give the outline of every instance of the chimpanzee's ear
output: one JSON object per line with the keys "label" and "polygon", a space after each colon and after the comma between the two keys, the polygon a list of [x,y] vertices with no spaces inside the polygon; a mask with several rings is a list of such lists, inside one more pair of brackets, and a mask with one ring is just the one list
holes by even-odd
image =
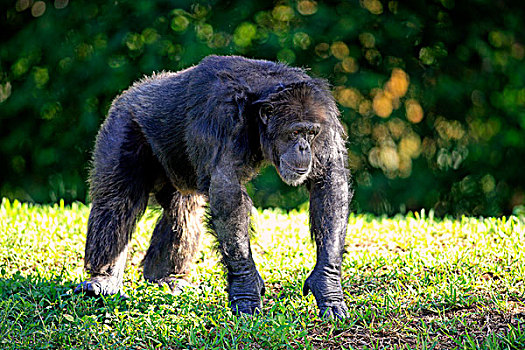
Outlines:
{"label": "chimpanzee's ear", "polygon": [[258,107],[259,113],[259,118],[264,125],[267,125],[269,118],[271,118],[273,111],[272,105],[268,103],[263,103]]}
{"label": "chimpanzee's ear", "polygon": [[272,101],[276,100],[277,95],[287,87],[284,84],[280,83],[273,87],[254,97],[252,104],[255,110],[257,110],[260,121],[265,125],[267,125],[269,119],[274,113]]}
{"label": "chimpanzee's ear", "polygon": [[261,124],[267,125],[269,120],[272,116],[274,112],[273,107],[272,101],[268,95],[265,95],[265,97],[260,98],[252,102],[252,107],[258,116],[260,121],[263,123]]}

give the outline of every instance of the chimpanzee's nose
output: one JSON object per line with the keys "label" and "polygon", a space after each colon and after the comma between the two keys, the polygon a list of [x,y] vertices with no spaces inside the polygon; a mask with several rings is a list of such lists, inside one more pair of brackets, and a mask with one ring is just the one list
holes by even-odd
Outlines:
{"label": "chimpanzee's nose", "polygon": [[305,140],[301,140],[299,143],[299,150],[302,152],[308,149],[308,144]]}

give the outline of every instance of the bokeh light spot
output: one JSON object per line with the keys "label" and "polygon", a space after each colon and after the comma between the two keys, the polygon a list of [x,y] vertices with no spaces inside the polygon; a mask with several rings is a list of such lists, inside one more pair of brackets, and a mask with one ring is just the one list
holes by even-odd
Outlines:
{"label": "bokeh light spot", "polygon": [[39,17],[43,15],[45,13],[46,9],[46,3],[43,1],[36,1],[33,5],[31,9],[31,14],[35,17]]}
{"label": "bokeh light spot", "polygon": [[188,18],[182,15],[177,15],[172,19],[171,24],[171,29],[176,32],[182,32],[186,30],[190,22]]}
{"label": "bokeh light spot", "polygon": [[359,35],[359,39],[364,48],[373,48],[375,45],[375,37],[370,33],[362,33]]}
{"label": "bokeh light spot", "polygon": [[236,28],[234,33],[233,40],[236,45],[241,47],[245,47],[251,45],[252,41],[255,37],[257,33],[257,29],[254,23],[247,22],[243,22]]}
{"label": "bokeh light spot", "polygon": [[442,117],[438,117],[434,125],[441,139],[446,140],[451,140],[456,141],[461,139],[465,135],[465,131],[463,127],[459,121],[455,120],[448,121]]}
{"label": "bokeh light spot", "polygon": [[424,115],[423,110],[419,102],[413,99],[410,99],[405,102],[406,115],[408,120],[413,123],[418,123],[422,120]]}
{"label": "bokeh light spot", "polygon": [[503,32],[497,31],[491,31],[489,34],[488,38],[491,45],[497,48],[501,47],[506,44],[507,39]]}
{"label": "bokeh light spot", "polygon": [[483,192],[488,193],[492,192],[495,188],[496,187],[496,183],[494,178],[492,175],[488,174],[485,174],[480,181]]}
{"label": "bokeh light spot", "polygon": [[391,13],[392,12],[393,14],[397,14],[398,10],[398,1],[389,1],[388,3],[388,7]]}
{"label": "bokeh light spot", "polygon": [[92,55],[94,51],[94,50],[93,46],[87,43],[81,43],[75,47],[75,51],[76,57],[80,60],[85,60],[89,59]]}
{"label": "bokeh light spot", "polygon": [[320,57],[322,58],[326,58],[330,55],[329,54],[330,47],[328,43],[320,43],[315,46],[315,53]]}
{"label": "bokeh light spot", "polygon": [[398,173],[397,175],[402,178],[407,178],[410,176],[412,169],[412,159],[408,157],[401,155],[399,157],[399,164]]}
{"label": "bokeh light spot", "polygon": [[272,11],[272,16],[276,19],[280,21],[285,22],[292,20],[294,16],[294,9],[289,6],[284,5],[280,5],[275,7]]}
{"label": "bokeh light spot", "polygon": [[432,49],[428,47],[424,47],[420,49],[419,56],[420,59],[423,64],[430,65],[434,63],[435,62],[435,58],[433,54]]}
{"label": "bokeh light spot", "polygon": [[6,82],[5,84],[1,84],[0,87],[0,103],[4,102],[6,100],[10,97],[12,91],[12,87],[10,82]]}
{"label": "bokeh light spot", "polygon": [[374,49],[367,49],[365,53],[365,58],[369,63],[373,65],[377,65],[381,62],[382,58],[381,54],[378,50]]}
{"label": "bokeh light spot", "polygon": [[30,66],[30,62],[28,58],[27,57],[23,57],[18,60],[17,61],[11,68],[13,73],[15,77],[21,76],[22,75],[28,71]]}
{"label": "bokeh light spot", "polygon": [[160,36],[157,31],[153,28],[145,28],[142,33],[142,37],[143,41],[147,44],[151,44],[157,41],[160,37]]}
{"label": "bokeh light spot", "polygon": [[44,105],[41,110],[41,117],[46,120],[50,120],[55,118],[56,117],[60,114],[62,110],[62,105],[58,102],[49,102]]}
{"label": "bokeh light spot", "polygon": [[230,41],[230,39],[228,35],[222,32],[218,33],[216,33],[214,34],[210,44],[211,46],[216,48],[223,47],[228,45]]}
{"label": "bokeh light spot", "polygon": [[370,115],[372,111],[372,103],[370,100],[364,99],[359,105],[358,110],[359,114],[363,115],[364,116]]}
{"label": "bokeh light spot", "polygon": [[15,7],[16,11],[20,12],[26,10],[31,4],[30,0],[17,0],[15,4]]}
{"label": "bokeh light spot", "polygon": [[436,143],[432,138],[426,137],[425,137],[422,144],[422,151],[424,155],[427,159],[431,159],[435,154],[437,149],[436,147]]}
{"label": "bokeh light spot", "polygon": [[397,140],[398,139],[402,137],[405,133],[406,129],[405,123],[401,120],[398,118],[394,118],[387,123],[388,127],[389,130],[393,138]]}
{"label": "bokeh light spot", "polygon": [[111,68],[116,69],[123,67],[127,62],[125,56],[121,55],[113,55],[115,56],[111,56],[108,60],[108,64]]}
{"label": "bokeh light spot", "polygon": [[340,41],[335,41],[337,42],[332,43],[330,49],[333,56],[341,60],[348,56],[350,51],[348,47],[345,43]]}
{"label": "bokeh light spot", "polygon": [[383,11],[383,7],[380,1],[378,0],[361,0],[360,2],[362,7],[366,8],[368,11],[375,15],[380,15]]}
{"label": "bokeh light spot", "polygon": [[421,151],[421,139],[416,133],[412,132],[407,135],[408,136],[403,137],[399,144],[399,150],[400,154],[404,155],[404,156],[412,158],[416,158],[420,155]]}
{"label": "bokeh light spot", "polygon": [[372,137],[376,142],[381,144],[384,143],[388,142],[389,143],[393,143],[393,142],[390,138],[389,131],[385,124],[381,123],[382,124],[376,124],[373,128],[372,133]]}
{"label": "bokeh light spot", "polygon": [[316,13],[317,11],[317,2],[315,1],[306,0],[302,0],[298,2],[297,7],[298,12],[302,15],[312,15]]}
{"label": "bokeh light spot", "polygon": [[[357,129],[360,135],[368,135],[371,133],[372,129],[372,124],[370,118],[359,118],[357,122]],[[363,102],[359,105],[361,106],[361,105]]]}
{"label": "bokeh light spot", "polygon": [[195,29],[196,30],[197,38],[203,41],[208,41],[209,39],[210,41],[213,36],[213,26],[207,23],[201,23],[203,24],[198,24]]}
{"label": "bokeh light spot", "polygon": [[524,46],[518,43],[514,43],[511,48],[511,53],[512,57],[518,60],[522,60],[524,58],[525,54],[525,50]]}
{"label": "bokeh light spot", "polygon": [[335,94],[338,102],[345,107],[349,107],[357,110],[362,99],[362,95],[357,89],[351,88],[343,88],[341,89],[336,89]]}
{"label": "bokeh light spot", "polygon": [[281,62],[285,62],[289,64],[291,64],[295,61],[296,57],[296,56],[293,50],[286,48],[285,49],[281,49],[277,54],[277,59]]}
{"label": "bokeh light spot", "polygon": [[59,61],[58,66],[61,72],[65,72],[69,70],[71,67],[73,63],[73,59],[70,57],[65,57]]}
{"label": "bokeh light spot", "polygon": [[57,9],[63,9],[68,6],[69,0],[55,0],[54,3],[54,7]]}
{"label": "bokeh light spot", "polygon": [[409,79],[407,74],[401,69],[395,68],[392,72],[391,77],[385,86],[385,90],[394,98],[399,98],[403,97],[406,93],[408,89],[409,83]]}
{"label": "bokeh light spot", "polygon": [[197,3],[196,2],[193,6],[192,4],[192,11],[195,17],[196,18],[200,19],[205,18],[209,11],[207,7],[201,4]]}
{"label": "bokeh light spot", "polygon": [[375,147],[371,149],[368,155],[369,164],[376,168],[379,168],[380,166],[380,149],[377,147]]}
{"label": "bokeh light spot", "polygon": [[383,167],[388,171],[394,171],[398,169],[399,167],[399,156],[395,148],[391,146],[383,146],[385,147],[381,147],[380,154],[380,160],[382,167]]}
{"label": "bokeh light spot", "polygon": [[144,43],[141,35],[137,33],[128,33],[124,39],[125,43],[129,50],[140,50],[143,46]]}
{"label": "bokeh light spot", "polygon": [[352,57],[348,56],[343,58],[341,65],[344,71],[348,73],[355,73],[358,71],[359,67],[359,66],[356,59]]}
{"label": "bokeh light spot", "polygon": [[33,78],[37,87],[41,88],[48,82],[49,78],[49,76],[48,69],[44,67],[35,67],[35,68],[33,72]]}
{"label": "bokeh light spot", "polygon": [[392,100],[385,95],[382,91],[376,95],[373,100],[373,109],[376,115],[383,118],[387,118],[392,113],[393,107]]}
{"label": "bokeh light spot", "polygon": [[294,34],[293,38],[293,42],[295,47],[298,47],[304,50],[308,48],[310,46],[311,42],[310,36],[307,33],[303,32],[298,32]]}
{"label": "bokeh light spot", "polygon": [[475,89],[477,90],[473,90],[471,94],[471,100],[474,106],[481,107],[485,104],[485,97],[483,92],[479,90]]}

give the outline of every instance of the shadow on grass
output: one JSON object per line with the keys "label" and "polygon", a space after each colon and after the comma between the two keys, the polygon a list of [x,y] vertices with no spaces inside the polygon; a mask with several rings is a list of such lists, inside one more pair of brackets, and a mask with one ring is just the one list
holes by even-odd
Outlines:
{"label": "shadow on grass", "polygon": [[4,274],[0,280],[0,349],[83,348],[90,348],[99,344],[111,344],[111,333],[106,335],[101,332],[101,325],[110,324],[111,316],[116,310],[124,310],[128,308],[127,302],[118,297],[96,298],[88,298],[72,293],[75,283],[58,277],[52,280],[48,280],[36,275],[24,276],[19,273],[8,277]]}
{"label": "shadow on grass", "polygon": [[[127,307],[126,300],[122,299],[118,296],[102,297],[90,297],[80,294],[74,294],[73,291],[77,283],[65,280],[59,277],[53,280],[48,280],[37,275],[23,276],[19,272],[9,278],[0,278],[0,314],[0,318],[15,315],[12,311],[17,309],[19,315],[32,311],[37,314],[40,313],[50,314],[56,309],[63,313],[66,308],[75,308],[76,314],[81,313],[84,311],[92,314],[97,312],[104,312],[108,309],[118,307],[122,309]],[[14,308],[5,307],[14,302],[18,305]]]}

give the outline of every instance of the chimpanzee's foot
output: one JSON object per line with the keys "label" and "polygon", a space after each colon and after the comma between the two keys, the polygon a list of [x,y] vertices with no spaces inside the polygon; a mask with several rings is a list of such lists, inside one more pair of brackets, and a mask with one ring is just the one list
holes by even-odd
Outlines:
{"label": "chimpanzee's foot", "polygon": [[304,283],[303,294],[306,296],[310,290],[315,297],[319,310],[319,317],[324,318],[330,318],[343,319],[348,317],[348,308],[343,299],[343,294],[339,275],[321,272],[318,270],[314,270]]}
{"label": "chimpanzee's foot", "polygon": [[192,284],[186,280],[182,278],[178,278],[173,276],[169,276],[150,282],[158,284],[161,288],[163,285],[167,285],[173,295],[178,295],[182,293],[187,289],[195,287],[196,286]]}
{"label": "chimpanzee's foot", "polygon": [[255,269],[254,271],[237,274],[230,273],[228,274],[229,288],[229,298],[232,311],[235,315],[246,314],[253,315],[259,313],[262,309],[261,295],[262,297],[265,292],[264,282],[258,272]]}
{"label": "chimpanzee's foot", "polygon": [[83,293],[88,296],[105,296],[119,294],[123,298],[127,298],[127,295],[121,292],[121,284],[114,278],[107,276],[94,276],[90,280],[84,281],[75,288],[74,293]]}

